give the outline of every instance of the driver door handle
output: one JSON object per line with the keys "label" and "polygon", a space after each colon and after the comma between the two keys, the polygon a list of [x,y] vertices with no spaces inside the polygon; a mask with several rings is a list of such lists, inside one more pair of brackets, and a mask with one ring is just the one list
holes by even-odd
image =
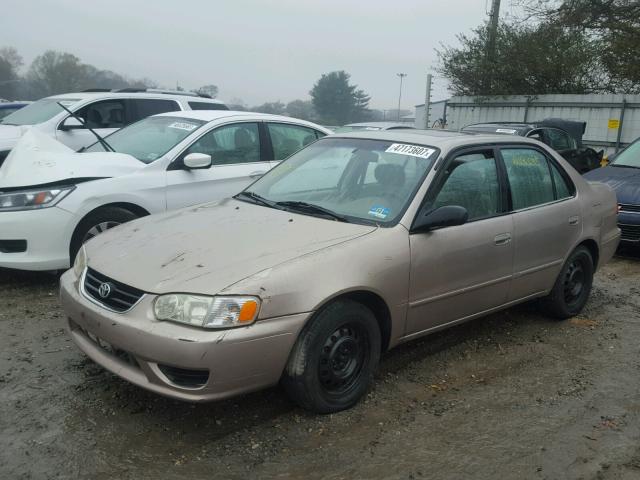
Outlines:
{"label": "driver door handle", "polygon": [[494,238],[494,243],[499,246],[508,244],[512,241],[512,237],[510,233],[504,233],[502,234],[496,235]]}

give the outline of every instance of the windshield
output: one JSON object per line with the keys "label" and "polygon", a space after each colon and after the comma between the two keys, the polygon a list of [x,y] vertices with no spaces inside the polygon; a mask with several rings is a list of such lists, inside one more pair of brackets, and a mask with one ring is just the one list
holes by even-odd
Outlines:
{"label": "windshield", "polygon": [[[161,157],[206,122],[199,120],[169,116],[160,116],[156,117],[149,117],[129,126],[119,130],[107,137],[106,141],[116,152],[130,155],[145,163],[151,163]],[[96,142],[83,152],[102,152],[107,151],[100,142]]]}
{"label": "windshield", "polygon": [[345,126],[339,127],[335,129],[334,128],[334,133],[344,133],[356,131],[378,131],[382,129],[380,127],[372,126],[358,125],[360,126],[351,126],[347,125]]}
{"label": "windshield", "polygon": [[630,145],[624,150],[613,160],[612,165],[621,166],[640,168],[640,139]]}
{"label": "windshield", "polygon": [[67,98],[45,98],[33,103],[10,114],[0,120],[0,124],[19,125],[35,125],[47,121],[64,110],[56,103],[59,102],[66,107],[72,109],[72,106],[79,101],[79,99]]}
{"label": "windshield", "polygon": [[[303,202],[305,209],[300,208],[301,213],[310,212],[309,205],[320,207],[350,221],[361,221],[383,224],[397,222],[424,179],[436,155],[436,148],[376,140],[362,139],[324,138],[295,154],[252,185],[247,190],[258,196],[264,203],[271,202],[274,206],[299,207],[295,202]],[[246,194],[240,198],[247,198]]]}

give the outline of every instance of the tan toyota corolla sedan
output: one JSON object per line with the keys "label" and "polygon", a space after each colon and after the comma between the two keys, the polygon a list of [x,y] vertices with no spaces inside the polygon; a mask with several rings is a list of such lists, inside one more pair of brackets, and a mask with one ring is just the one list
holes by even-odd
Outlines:
{"label": "tan toyota corolla sedan", "polygon": [[589,297],[594,270],[611,258],[619,242],[616,198],[609,186],[587,183],[564,159],[541,143],[529,139],[470,135],[433,131],[394,131],[337,135],[321,139],[289,158],[235,197],[181,211],[147,217],[113,229],[88,242],[61,281],[61,296],[74,343],[97,363],[134,384],[169,397],[195,402],[219,399],[282,382],[289,395],[303,407],[318,412],[334,412],[353,406],[366,392],[383,352],[401,343],[533,298],[554,318],[568,318],[580,312]]}

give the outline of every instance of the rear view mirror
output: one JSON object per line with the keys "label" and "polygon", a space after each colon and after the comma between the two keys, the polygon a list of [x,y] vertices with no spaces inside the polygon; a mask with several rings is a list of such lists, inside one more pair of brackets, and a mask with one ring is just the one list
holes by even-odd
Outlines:
{"label": "rear view mirror", "polygon": [[206,169],[211,167],[212,163],[212,158],[210,155],[201,153],[190,153],[184,157],[184,164],[186,168],[191,169]]}
{"label": "rear view mirror", "polygon": [[467,222],[468,218],[468,212],[464,207],[458,206],[443,206],[428,212],[424,215],[416,219],[413,226],[412,231],[427,231],[447,227],[461,225]]}
{"label": "rear view mirror", "polygon": [[64,131],[68,131],[78,129],[83,129],[86,127],[76,118],[71,116],[66,118],[60,126],[60,130]]}

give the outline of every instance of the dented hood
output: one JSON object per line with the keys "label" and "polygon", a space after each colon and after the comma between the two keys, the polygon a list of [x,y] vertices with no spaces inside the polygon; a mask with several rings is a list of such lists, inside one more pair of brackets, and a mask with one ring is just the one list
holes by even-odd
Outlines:
{"label": "dented hood", "polygon": [[583,176],[588,180],[602,182],[607,184],[616,191],[617,198],[618,202],[623,204],[640,205],[640,169],[620,166],[607,166],[607,167],[596,169],[589,172]]}
{"label": "dented hood", "polygon": [[212,295],[241,280],[282,263],[339,243],[345,242],[374,231],[377,227],[338,222],[259,206],[227,198],[220,203],[208,204],[185,210],[147,217],[107,231],[86,244],[89,267],[115,280],[151,293],[187,292]]}
{"label": "dented hood", "polygon": [[36,129],[30,129],[17,143],[0,168],[0,188],[11,188],[38,185],[67,180],[83,178],[99,178],[114,177],[134,172],[146,166],[133,157],[125,154],[101,152],[91,153],[77,153],[66,146]]}

